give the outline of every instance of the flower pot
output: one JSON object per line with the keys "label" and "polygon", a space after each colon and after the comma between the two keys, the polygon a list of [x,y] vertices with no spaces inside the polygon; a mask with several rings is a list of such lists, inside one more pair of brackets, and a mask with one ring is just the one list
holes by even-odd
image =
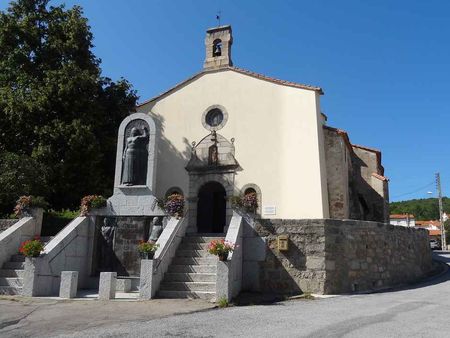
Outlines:
{"label": "flower pot", "polygon": [[226,261],[228,256],[228,253],[224,254],[218,255],[219,261]]}
{"label": "flower pot", "polygon": [[140,258],[143,259],[153,259],[154,257],[154,253],[153,251],[151,252],[141,252],[140,254]]}

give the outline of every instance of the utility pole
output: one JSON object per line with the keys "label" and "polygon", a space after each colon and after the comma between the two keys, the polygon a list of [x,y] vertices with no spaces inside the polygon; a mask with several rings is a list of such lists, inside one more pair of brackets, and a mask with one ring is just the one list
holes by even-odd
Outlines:
{"label": "utility pole", "polygon": [[441,229],[441,249],[443,250],[447,250],[445,232],[443,217],[443,212],[442,195],[440,173],[436,173],[436,184],[438,196],[439,204],[439,217]]}

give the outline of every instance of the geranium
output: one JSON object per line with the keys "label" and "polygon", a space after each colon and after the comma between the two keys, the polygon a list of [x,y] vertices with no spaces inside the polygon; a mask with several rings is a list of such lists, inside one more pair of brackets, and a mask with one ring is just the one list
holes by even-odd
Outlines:
{"label": "geranium", "polygon": [[138,245],[138,251],[141,253],[149,253],[154,252],[159,248],[159,244],[143,241],[141,240]]}
{"label": "geranium", "polygon": [[212,240],[208,245],[207,249],[209,253],[218,256],[227,256],[229,252],[233,252],[235,248],[235,244],[231,242],[221,239],[219,240]]}
{"label": "geranium", "polygon": [[19,217],[19,216],[26,215],[30,208],[47,208],[48,204],[43,197],[30,195],[28,196],[22,196],[16,201],[16,205],[14,209],[14,214]]}
{"label": "geranium", "polygon": [[185,204],[183,195],[176,193],[175,193],[168,196],[164,204],[164,208],[167,213],[172,216],[176,216],[178,217],[182,215],[184,210],[184,204]]}
{"label": "geranium", "polygon": [[251,192],[244,195],[241,201],[243,207],[248,211],[254,212],[258,208],[258,204],[257,195],[255,192]]}
{"label": "geranium", "polygon": [[39,236],[35,236],[34,240],[29,240],[25,241],[20,245],[19,252],[20,253],[27,257],[38,257],[43,250],[44,248],[44,243],[41,241]]}
{"label": "geranium", "polygon": [[83,197],[81,201],[80,212],[81,216],[83,216],[87,215],[90,210],[97,208],[101,208],[106,206],[106,200],[103,196],[99,195],[90,195]]}

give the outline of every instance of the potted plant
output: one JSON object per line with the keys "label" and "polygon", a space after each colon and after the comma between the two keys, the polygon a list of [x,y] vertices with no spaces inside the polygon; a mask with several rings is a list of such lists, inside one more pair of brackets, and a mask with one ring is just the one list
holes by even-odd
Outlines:
{"label": "potted plant", "polygon": [[242,207],[248,212],[255,213],[258,207],[258,201],[256,192],[249,192],[251,193],[247,193],[242,197],[241,204],[242,202]]}
{"label": "potted plant", "polygon": [[139,245],[138,246],[138,250],[140,254],[141,259],[153,259],[155,252],[158,249],[159,245],[160,244],[152,243],[153,242],[140,241]]}
{"label": "potted plant", "polygon": [[27,196],[22,196],[16,201],[16,205],[14,209],[14,214],[18,217],[31,216],[31,209],[35,208],[39,208],[46,209],[48,206],[48,204],[43,197],[39,196],[35,196],[29,195]]}
{"label": "potted plant", "polygon": [[103,196],[99,195],[90,195],[83,197],[81,201],[80,211],[80,215],[83,216],[87,215],[92,209],[101,208],[105,207],[106,205],[106,200]]}
{"label": "potted plant", "polygon": [[170,215],[176,217],[181,217],[183,214],[185,201],[184,200],[184,196],[178,193],[173,193],[167,197],[165,202],[164,205],[164,210]]}
{"label": "potted plant", "polygon": [[224,240],[225,239],[220,239],[222,240],[212,240],[208,245],[207,249],[209,253],[218,256],[219,260],[222,261],[226,261],[228,257],[229,252],[233,252],[235,248],[235,244]]}
{"label": "potted plant", "polygon": [[43,250],[44,248],[44,243],[41,241],[39,236],[35,236],[35,238],[31,240],[24,241],[21,245],[19,249],[19,253],[22,254],[27,257],[38,257]]}

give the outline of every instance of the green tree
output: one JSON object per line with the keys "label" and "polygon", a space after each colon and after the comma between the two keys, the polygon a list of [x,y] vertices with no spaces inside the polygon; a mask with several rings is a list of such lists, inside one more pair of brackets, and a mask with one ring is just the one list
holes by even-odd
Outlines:
{"label": "green tree", "polygon": [[[0,155],[23,163],[17,166],[8,166],[8,171],[0,171],[0,182],[4,182],[5,177],[25,177],[27,182],[14,185],[8,195],[43,192],[52,205],[57,208],[78,206],[82,196],[97,193],[108,194],[113,182],[117,130],[121,120],[134,108],[137,98],[129,82],[124,79],[114,82],[101,74],[100,61],[92,52],[92,33],[81,8],[77,6],[67,10],[64,6],[49,6],[49,0],[17,0],[10,3],[8,10],[0,14]],[[12,201],[5,197],[9,202],[0,199],[0,212],[5,210]],[[41,188],[43,181],[51,183],[47,190]],[[38,164],[39,170],[28,170]]]}
{"label": "green tree", "polygon": [[[435,220],[439,219],[439,207],[437,198],[430,198],[426,199],[415,199],[406,201],[394,202],[390,202],[390,214],[404,214],[409,213],[415,215],[416,220]],[[443,197],[443,211],[450,215],[450,199],[446,197]]]}

